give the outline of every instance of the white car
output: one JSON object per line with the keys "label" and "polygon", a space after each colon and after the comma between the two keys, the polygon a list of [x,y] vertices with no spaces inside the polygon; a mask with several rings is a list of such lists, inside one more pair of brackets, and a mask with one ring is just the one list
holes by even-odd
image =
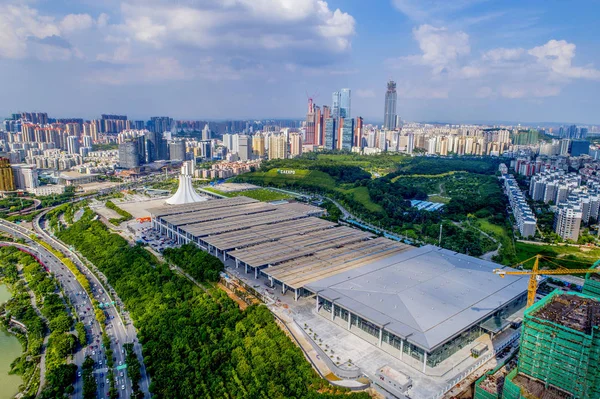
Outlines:
{"label": "white car", "polygon": [[125,385],[122,385],[121,389],[124,390],[125,390]]}

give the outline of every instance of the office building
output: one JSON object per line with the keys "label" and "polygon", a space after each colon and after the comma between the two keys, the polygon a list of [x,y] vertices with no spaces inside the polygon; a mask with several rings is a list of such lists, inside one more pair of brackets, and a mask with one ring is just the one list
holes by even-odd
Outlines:
{"label": "office building", "polygon": [[574,157],[580,156],[583,155],[589,155],[590,149],[590,143],[588,140],[576,139],[571,141],[571,148],[570,155]]}
{"label": "office building", "polygon": [[360,147],[364,147],[363,140],[363,127],[364,122],[362,117],[356,117],[355,120],[354,129],[354,133],[353,146]]}
{"label": "office building", "polygon": [[212,141],[208,140],[209,141],[201,141],[200,143],[201,157],[205,159],[206,160],[211,160],[213,156],[212,153]]}
{"label": "office building", "polygon": [[351,151],[354,144],[353,142],[354,138],[354,119],[350,118],[340,118],[340,136],[339,149],[344,150]]}
{"label": "office building", "polygon": [[340,103],[339,109],[339,113],[338,118],[352,118],[351,107],[351,89],[347,88],[343,88],[339,93],[339,99],[340,97],[339,105]]}
{"label": "office building", "polygon": [[271,134],[269,138],[268,159],[286,159],[288,156],[288,143],[285,134]]}
{"label": "office building", "polygon": [[332,118],[336,119],[340,117],[340,109],[341,93],[336,91],[332,93],[332,101],[331,114],[331,118]]}
{"label": "office building", "polygon": [[13,170],[12,170],[10,162],[8,158],[0,158],[0,192],[11,191],[15,191],[14,177]]}
{"label": "office building", "polygon": [[252,140],[251,136],[245,135],[238,135],[238,151],[237,151],[240,161],[246,161],[252,159]]}
{"label": "office building", "polygon": [[206,141],[207,140],[211,140],[211,132],[209,127],[206,123],[202,131],[202,140]]}
{"label": "office building", "polygon": [[185,140],[175,140],[169,143],[169,160],[175,160],[186,161],[186,145]]}
{"label": "office building", "polygon": [[385,96],[384,113],[384,126],[383,126],[385,130],[393,130],[397,128],[396,121],[397,116],[396,112],[397,102],[396,83],[390,80],[387,84],[387,88]]}
{"label": "office building", "polygon": [[13,173],[15,185],[15,189],[20,190],[30,190],[39,186],[38,179],[38,174],[37,169],[35,165],[23,164],[17,164],[11,166]]}
{"label": "office building", "polygon": [[149,125],[151,131],[157,133],[162,133],[167,131],[171,131],[171,129],[173,122],[172,118],[168,117],[151,117]]}
{"label": "office building", "polygon": [[521,338],[518,367],[508,374],[504,382],[503,399],[538,398],[566,398],[595,399],[600,398],[600,336],[600,303],[596,297],[578,293],[557,290],[525,310]]}
{"label": "office building", "polygon": [[337,148],[337,119],[332,117],[325,119],[325,137],[324,148],[327,150],[333,150]]}
{"label": "office building", "polygon": [[144,132],[146,143],[146,162],[153,162],[159,160],[165,160],[168,158],[167,141],[163,137],[162,132],[157,132],[145,130],[142,132]]}

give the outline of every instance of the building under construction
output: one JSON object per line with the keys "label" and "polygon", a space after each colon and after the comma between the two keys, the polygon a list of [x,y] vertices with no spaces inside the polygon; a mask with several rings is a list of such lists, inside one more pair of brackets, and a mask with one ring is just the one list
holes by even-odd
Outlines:
{"label": "building under construction", "polygon": [[583,288],[583,293],[595,297],[600,298],[600,275],[596,274],[591,274],[591,273],[586,276],[585,282]]}
{"label": "building under construction", "polygon": [[518,369],[512,371],[504,380],[503,399],[556,399],[568,398],[587,399],[595,399],[600,398],[600,323],[600,301],[597,297],[573,292],[565,293],[557,290],[532,306],[525,311],[521,340]]}

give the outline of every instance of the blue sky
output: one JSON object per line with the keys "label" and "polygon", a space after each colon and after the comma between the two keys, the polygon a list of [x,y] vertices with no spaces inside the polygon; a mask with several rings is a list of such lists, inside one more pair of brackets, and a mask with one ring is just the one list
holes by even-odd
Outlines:
{"label": "blue sky", "polygon": [[317,104],[330,104],[332,91],[346,86],[353,90],[352,112],[376,123],[382,120],[385,83],[391,77],[398,83],[398,113],[408,121],[499,121],[600,123],[600,26],[593,20],[600,12],[600,1],[423,0],[177,0],[0,0],[0,79],[3,94],[0,98],[0,114],[29,110],[46,111],[52,116],[95,118],[101,113],[125,113],[134,119],[164,114],[179,119],[299,117],[306,111],[306,94],[315,95]]}

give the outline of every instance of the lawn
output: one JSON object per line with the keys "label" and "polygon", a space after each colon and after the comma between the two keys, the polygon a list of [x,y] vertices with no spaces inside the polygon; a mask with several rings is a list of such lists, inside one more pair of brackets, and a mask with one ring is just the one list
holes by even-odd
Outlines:
{"label": "lawn", "polygon": [[367,187],[361,186],[362,187],[353,188],[349,190],[338,190],[348,194],[352,194],[354,200],[360,203],[368,210],[372,212],[382,212],[384,211],[382,207],[371,200],[368,189]]}
{"label": "lawn", "polygon": [[204,189],[208,191],[228,197],[233,197],[244,196],[261,201],[267,202],[290,199],[292,196],[287,194],[267,189],[262,188],[250,190],[231,192],[223,192],[213,188],[205,187]]}
{"label": "lawn", "polygon": [[438,195],[429,195],[427,200],[431,202],[438,203],[442,203],[446,204],[450,202],[451,199],[447,197],[443,197]]}
{"label": "lawn", "polygon": [[[556,264],[570,269],[577,268],[587,268],[591,267],[593,263],[600,259],[600,249],[590,249],[571,246],[537,245],[517,242],[515,243],[517,257],[519,261],[523,261],[534,256],[538,253],[542,255],[560,259],[551,259],[555,264],[545,260],[540,260],[540,267],[557,268]],[[525,268],[531,269],[533,262],[526,263]]]}

